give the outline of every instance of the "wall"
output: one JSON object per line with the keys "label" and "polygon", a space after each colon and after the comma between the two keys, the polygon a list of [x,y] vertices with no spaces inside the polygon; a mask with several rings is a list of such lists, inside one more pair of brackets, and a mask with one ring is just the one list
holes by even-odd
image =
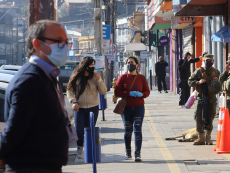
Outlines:
{"label": "wall", "polygon": [[[197,27],[195,31],[196,31],[195,35],[196,33],[196,57],[200,57],[202,54],[202,27],[198,27],[198,29]],[[202,66],[202,61],[200,61],[196,63],[196,68],[198,68]]]}

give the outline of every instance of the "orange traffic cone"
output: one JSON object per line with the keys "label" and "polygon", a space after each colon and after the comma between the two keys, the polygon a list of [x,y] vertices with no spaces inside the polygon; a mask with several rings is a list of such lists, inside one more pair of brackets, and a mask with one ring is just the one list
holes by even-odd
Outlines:
{"label": "orange traffic cone", "polygon": [[229,125],[230,127],[229,111],[228,109],[225,109],[223,124],[222,129],[221,136],[220,140],[219,149],[218,149],[215,151],[219,154],[222,153],[222,154],[226,153],[230,153],[230,135],[229,131],[230,129]]}
{"label": "orange traffic cone", "polygon": [[218,123],[217,134],[216,147],[213,147],[213,151],[217,151],[215,150],[219,149],[220,140],[222,128],[224,116],[224,109],[225,108],[221,107],[219,113],[219,119]]}

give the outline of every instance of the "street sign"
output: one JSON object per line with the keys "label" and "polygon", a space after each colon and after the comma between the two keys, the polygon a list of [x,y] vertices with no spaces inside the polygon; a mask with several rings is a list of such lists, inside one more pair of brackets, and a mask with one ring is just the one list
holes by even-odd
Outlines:
{"label": "street sign", "polygon": [[110,40],[111,32],[111,26],[109,25],[103,25],[103,41],[105,39],[106,40]]}
{"label": "street sign", "polygon": [[110,44],[111,40],[110,42],[111,30],[111,26],[109,25],[103,25],[103,46],[104,50],[110,50]]}
{"label": "street sign", "polygon": [[117,45],[115,44],[113,44],[112,54],[113,55],[109,57],[111,57],[111,61],[116,61],[117,51]]}
{"label": "street sign", "polygon": [[148,59],[149,57],[149,52],[147,51],[141,51],[140,54],[140,59]]}

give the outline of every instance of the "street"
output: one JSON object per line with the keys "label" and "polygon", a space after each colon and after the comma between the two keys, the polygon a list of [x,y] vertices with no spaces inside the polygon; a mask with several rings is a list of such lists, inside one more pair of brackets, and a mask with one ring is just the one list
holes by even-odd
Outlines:
{"label": "street", "polygon": [[[108,108],[105,111],[106,122],[101,121],[101,110],[96,126],[101,128],[102,160],[102,162],[97,164],[97,171],[100,173],[140,173],[150,173],[148,172],[165,173],[226,173],[230,172],[230,154],[217,154],[212,149],[215,145],[217,133],[218,118],[215,118],[214,123],[214,127],[212,137],[214,144],[213,146],[204,145],[196,146],[191,142],[165,141],[165,137],[172,137],[182,133],[187,130],[195,127],[195,122],[193,118],[194,106],[190,109],[179,108],[178,103],[179,95],[173,95],[172,91],[167,94],[158,94],[156,88],[154,89],[149,97],[145,101],[146,112],[142,128],[143,134],[143,140],[141,154],[143,162],[135,162],[132,160],[126,160],[125,158],[124,129],[121,116],[113,113],[114,104],[111,101],[112,92],[108,92],[107,97]],[[92,172],[92,164],[85,164],[83,159],[76,158],[76,144],[74,143],[70,145],[69,152],[69,161],[67,166],[63,167],[63,172]],[[132,141],[132,156],[134,151],[134,138]]]}

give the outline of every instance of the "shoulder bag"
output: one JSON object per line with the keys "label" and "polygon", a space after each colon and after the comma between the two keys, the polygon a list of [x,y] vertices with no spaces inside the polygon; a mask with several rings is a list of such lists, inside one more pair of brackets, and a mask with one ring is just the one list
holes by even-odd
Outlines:
{"label": "shoulder bag", "polygon": [[[118,101],[116,105],[114,110],[113,111],[114,113],[122,115],[126,106],[127,102],[127,99],[126,101],[127,98],[123,98],[119,100]],[[133,81],[129,91],[131,91],[132,88],[135,81],[137,77],[137,73]]]}

